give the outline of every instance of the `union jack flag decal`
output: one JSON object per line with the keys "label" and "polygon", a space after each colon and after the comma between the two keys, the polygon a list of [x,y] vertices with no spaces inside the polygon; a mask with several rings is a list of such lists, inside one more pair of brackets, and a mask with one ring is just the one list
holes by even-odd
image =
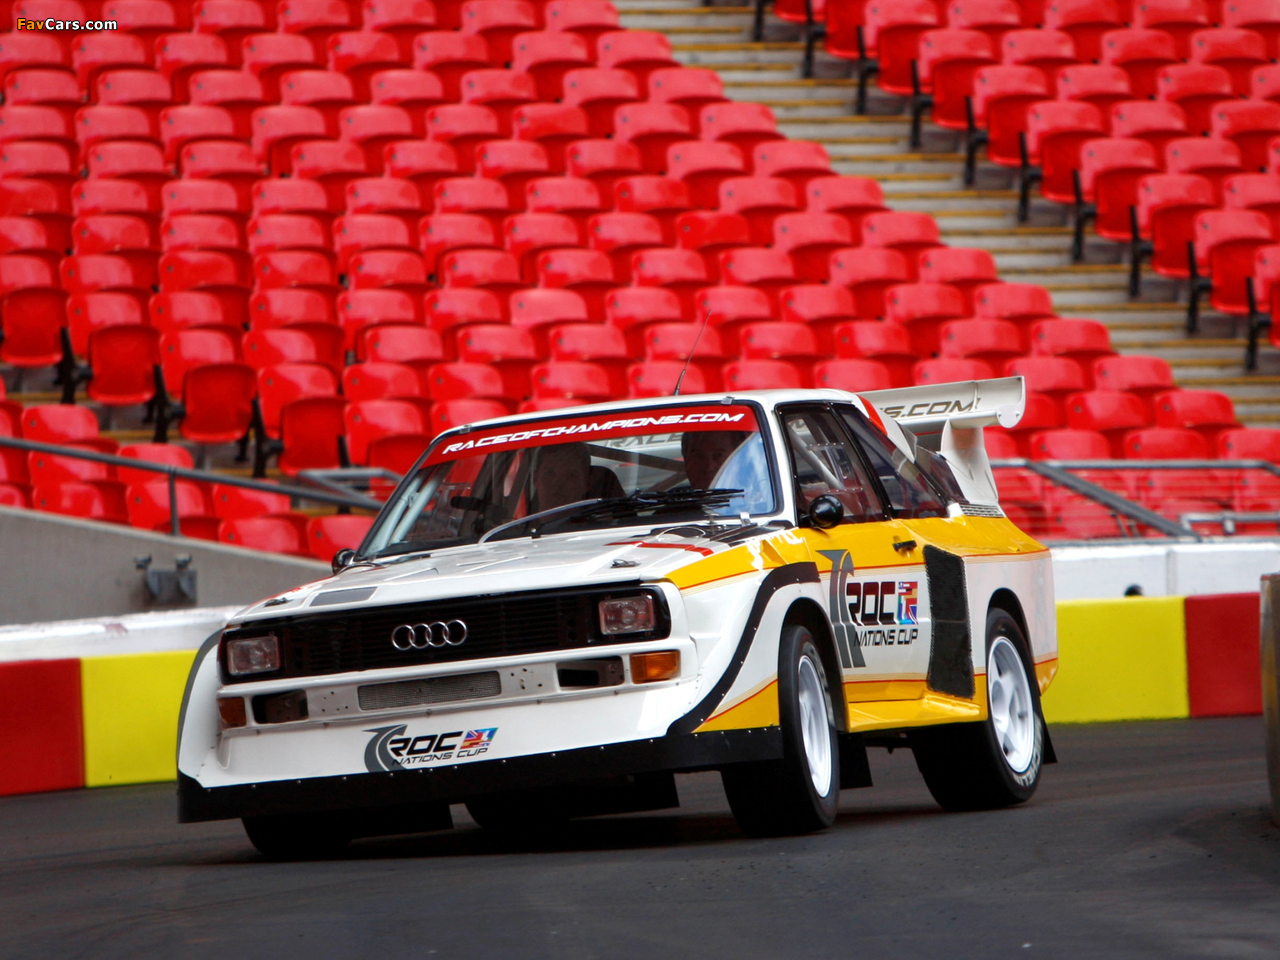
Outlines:
{"label": "union jack flag decal", "polygon": [[486,745],[492,742],[497,732],[497,728],[482,728],[468,731],[461,745],[462,749],[472,748],[480,746]]}
{"label": "union jack flag decal", "polygon": [[918,624],[918,581],[900,581],[898,585],[898,605],[897,620],[899,624]]}

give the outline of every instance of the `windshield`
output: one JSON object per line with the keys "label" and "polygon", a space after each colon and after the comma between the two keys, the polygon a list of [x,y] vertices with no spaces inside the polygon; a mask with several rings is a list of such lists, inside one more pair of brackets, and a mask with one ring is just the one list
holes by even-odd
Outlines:
{"label": "windshield", "polygon": [[775,513],[775,488],[755,407],[743,404],[704,404],[562,417],[455,434],[436,445],[388,505],[371,532],[362,556],[371,559],[477,542],[656,522],[662,524]]}

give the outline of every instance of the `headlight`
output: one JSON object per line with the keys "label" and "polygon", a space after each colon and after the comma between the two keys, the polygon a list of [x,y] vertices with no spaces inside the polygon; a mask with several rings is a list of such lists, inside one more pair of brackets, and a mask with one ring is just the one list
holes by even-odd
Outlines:
{"label": "headlight", "polygon": [[267,672],[279,669],[280,664],[278,639],[273,633],[263,636],[230,640],[226,645],[226,665],[229,675],[238,676]]}
{"label": "headlight", "polygon": [[601,601],[598,608],[601,633],[607,636],[614,635],[648,632],[653,630],[655,626],[654,606],[652,596],[643,595],[617,599],[610,599]]}

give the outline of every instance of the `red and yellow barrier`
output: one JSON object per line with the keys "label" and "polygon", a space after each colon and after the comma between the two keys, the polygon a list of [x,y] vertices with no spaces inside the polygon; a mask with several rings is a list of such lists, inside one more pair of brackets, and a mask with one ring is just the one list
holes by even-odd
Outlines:
{"label": "red and yellow barrier", "polygon": [[[1212,596],[1063,601],[1058,604],[1059,670],[1042,703],[1049,722],[1093,722],[1256,714],[1261,712],[1258,593]],[[176,730],[182,695],[195,651],[168,651],[75,659],[0,663],[0,795],[175,779]]]}

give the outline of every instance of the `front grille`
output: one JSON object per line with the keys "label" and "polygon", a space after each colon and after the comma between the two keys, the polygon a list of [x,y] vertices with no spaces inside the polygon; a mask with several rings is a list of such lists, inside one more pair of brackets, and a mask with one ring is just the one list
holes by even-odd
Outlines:
{"label": "front grille", "polygon": [[[395,606],[380,606],[259,621],[225,632],[222,644],[237,637],[275,633],[281,644],[281,668],[273,673],[234,677],[225,672],[225,656],[221,656],[223,683],[310,676],[520,655],[663,638],[669,634],[669,617],[660,592],[652,591],[657,619],[656,629],[647,633],[610,637],[600,635],[597,608],[602,599],[636,595],[641,589],[637,582],[600,589],[512,594],[461,598]],[[391,644],[391,633],[398,625],[454,621],[459,619],[467,624],[467,638],[461,645],[399,650]]]}
{"label": "front grille", "polygon": [[362,710],[374,710],[416,705],[431,704],[497,697],[502,692],[498,671],[483,672],[361,686],[358,689],[358,701]]}

